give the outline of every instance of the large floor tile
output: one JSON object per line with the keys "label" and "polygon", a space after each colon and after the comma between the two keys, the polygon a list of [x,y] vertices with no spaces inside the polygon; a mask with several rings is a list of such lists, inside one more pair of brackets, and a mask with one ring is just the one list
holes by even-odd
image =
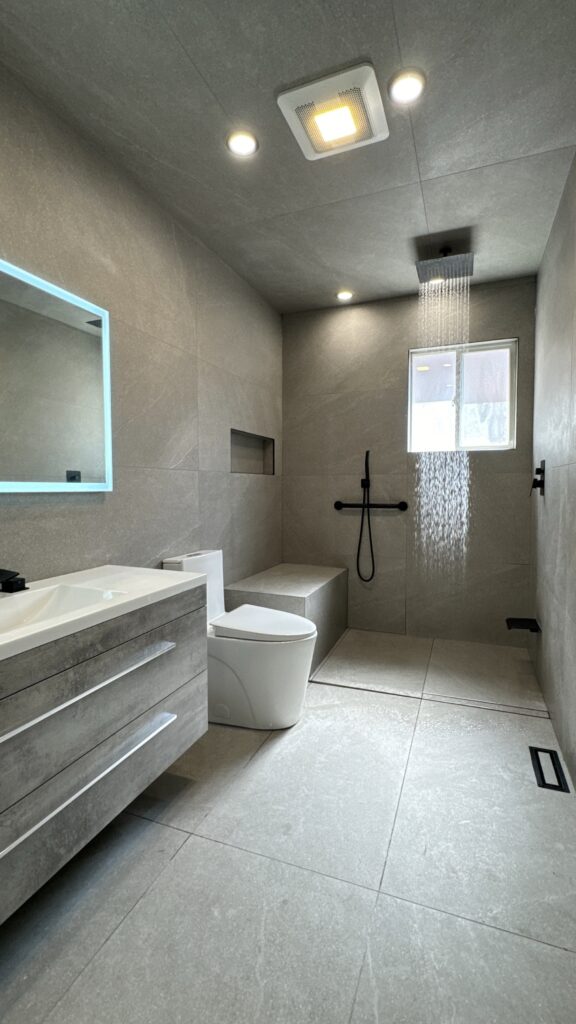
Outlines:
{"label": "large floor tile", "polygon": [[345,635],[312,678],[319,682],[419,697],[422,692],[433,641],[423,638],[351,629]]}
{"label": "large floor tile", "polygon": [[418,702],[395,696],[312,684],[303,718],[292,730],[273,734],[218,804],[197,829],[199,834],[369,887],[378,887],[418,710]]}
{"label": "large floor tile", "polygon": [[441,703],[423,702],[415,734],[382,886],[386,893],[576,950],[576,802],[573,795],[537,788],[531,764],[528,745],[555,749],[557,745],[551,723],[546,719]]}
{"label": "large floor tile", "polygon": [[361,977],[352,1024],[509,1024],[574,1024],[576,1003],[576,955],[488,927],[387,897],[380,897],[372,925],[368,953]]}
{"label": "large floor tile", "polygon": [[530,708],[545,711],[546,707],[533,669],[529,653],[525,648],[519,648],[437,639],[434,643],[424,688],[424,695],[441,695],[484,703],[488,702],[504,706]]}
{"label": "large floor tile", "polygon": [[171,766],[169,771],[160,776],[127,808],[130,812],[192,833],[205,816],[216,804],[231,783],[248,763],[269,734],[265,732],[218,725],[210,725],[208,732]]}
{"label": "large floor tile", "polygon": [[186,838],[183,833],[123,814],[110,825],[2,926],[0,937],[0,1018],[3,1024],[40,1024],[106,940],[170,861]]}
{"label": "large floor tile", "polygon": [[49,1018],[50,1024],[208,1024],[348,1024],[375,896],[364,889],[191,836],[160,880],[115,933]]}

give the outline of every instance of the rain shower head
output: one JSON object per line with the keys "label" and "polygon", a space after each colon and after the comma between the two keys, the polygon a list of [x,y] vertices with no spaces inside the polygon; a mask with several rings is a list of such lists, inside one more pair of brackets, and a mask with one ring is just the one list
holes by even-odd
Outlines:
{"label": "rain shower head", "polygon": [[470,252],[452,254],[450,248],[441,250],[441,255],[435,258],[416,260],[416,267],[420,283],[424,284],[473,276],[474,253]]}

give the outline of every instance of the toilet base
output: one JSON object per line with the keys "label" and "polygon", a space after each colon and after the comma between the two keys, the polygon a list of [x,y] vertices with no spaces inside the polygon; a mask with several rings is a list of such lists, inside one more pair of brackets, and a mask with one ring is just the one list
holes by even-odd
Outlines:
{"label": "toilet base", "polygon": [[210,722],[264,730],[284,729],[294,725],[301,717],[311,667],[316,635],[287,642],[265,642],[208,635],[208,717]]}

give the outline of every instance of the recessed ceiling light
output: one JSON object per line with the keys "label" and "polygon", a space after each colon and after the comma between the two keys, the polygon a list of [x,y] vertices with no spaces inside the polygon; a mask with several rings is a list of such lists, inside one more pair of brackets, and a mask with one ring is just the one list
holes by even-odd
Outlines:
{"label": "recessed ceiling light", "polygon": [[337,299],[341,302],[346,302],[350,301],[353,297],[353,292],[344,288],[337,293]]}
{"label": "recessed ceiling light", "polygon": [[234,155],[244,157],[250,156],[254,154],[258,148],[258,143],[256,138],[251,132],[245,131],[235,131],[228,136],[227,141],[227,145],[229,149]]}
{"label": "recessed ceiling light", "polygon": [[417,69],[405,69],[393,76],[388,85],[388,90],[390,98],[397,104],[410,104],[419,98],[424,89],[426,81],[424,74]]}
{"label": "recessed ceiling light", "polygon": [[415,367],[418,372],[426,372],[430,370],[430,366],[426,365],[420,365]]}
{"label": "recessed ceiling light", "polygon": [[278,96],[277,102],[307,160],[315,160],[388,138],[389,132],[381,95],[374,68],[368,64],[363,64],[284,92]]}

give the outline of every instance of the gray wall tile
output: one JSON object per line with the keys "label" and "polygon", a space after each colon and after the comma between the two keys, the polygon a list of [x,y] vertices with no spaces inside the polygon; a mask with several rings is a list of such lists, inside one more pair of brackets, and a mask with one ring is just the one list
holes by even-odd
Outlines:
{"label": "gray wall tile", "polygon": [[232,529],[230,462],[230,428],[234,426],[275,437],[281,466],[281,321],[275,312],[240,278],[182,228],[141,189],[53,115],[24,88],[1,70],[0,119],[4,127],[0,159],[0,256],[110,310],[111,322],[115,486],[112,494],[0,496],[0,564],[16,565],[32,580],[108,561],[155,566],[166,556],[202,546],[223,547],[229,578],[235,564],[243,576],[280,560],[279,478],[273,478],[274,506],[254,520],[254,509],[241,487],[236,490]]}
{"label": "gray wall tile", "polygon": [[534,462],[546,459],[546,492],[544,498],[535,497],[533,501],[533,580],[537,615],[543,631],[531,644],[539,677],[564,754],[574,778],[576,774],[576,525],[574,513],[576,505],[576,360],[576,300],[574,290],[576,275],[576,163],[572,168],[545,253],[539,278],[536,325],[535,408],[534,419]]}
{"label": "gray wall tile", "polygon": [[[409,349],[418,345],[418,297],[413,297],[289,315],[284,318],[284,419],[283,560],[347,566],[349,570],[349,625],[358,628],[483,640],[501,643],[522,643],[522,635],[507,633],[505,615],[529,614],[530,504],[529,494],[532,464],[532,433],[535,283],[533,277],[471,287],[470,334],[471,340],[519,339],[518,419],[517,449],[509,452],[475,453],[470,456],[472,494],[469,566],[457,581],[431,579],[414,558],[414,457],[407,454],[407,377]],[[372,451],[372,501],[409,501],[409,513],[375,513],[372,520],[378,570],[373,582],[364,585],[355,575],[359,512],[335,513],[334,500],[359,501],[364,451]]]}

